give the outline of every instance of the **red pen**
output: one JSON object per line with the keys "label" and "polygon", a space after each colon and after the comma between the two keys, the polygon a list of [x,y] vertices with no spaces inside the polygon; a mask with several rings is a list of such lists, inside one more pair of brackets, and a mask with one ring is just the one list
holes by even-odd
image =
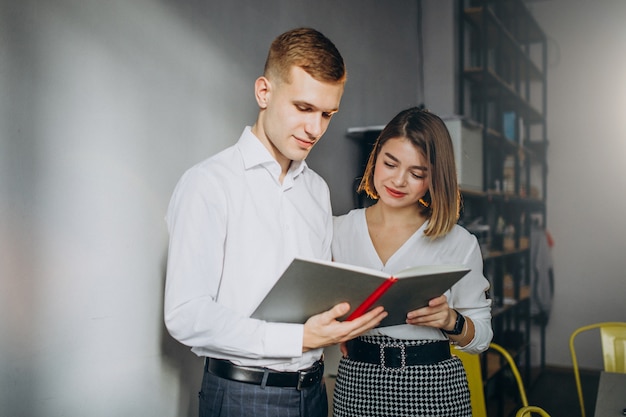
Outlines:
{"label": "red pen", "polygon": [[363,315],[387,290],[392,285],[398,280],[397,278],[392,276],[384,281],[379,287],[370,294],[364,302],[360,305],[347,317],[346,321],[350,321]]}

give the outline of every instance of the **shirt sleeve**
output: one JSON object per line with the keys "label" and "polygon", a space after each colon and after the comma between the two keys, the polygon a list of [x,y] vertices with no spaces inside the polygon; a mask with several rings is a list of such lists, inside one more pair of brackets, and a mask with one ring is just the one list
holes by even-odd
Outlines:
{"label": "shirt sleeve", "polygon": [[471,236],[472,240],[472,244],[465,264],[472,270],[451,288],[451,299],[450,306],[456,309],[466,317],[470,318],[474,324],[475,330],[475,335],[471,342],[465,346],[458,346],[459,349],[470,353],[480,353],[488,349],[493,336],[493,331],[491,323],[491,300],[487,298],[486,292],[489,290],[489,281],[483,276],[483,261],[479,246],[475,237]]}
{"label": "shirt sleeve", "polygon": [[270,323],[245,317],[229,308],[216,302],[221,282],[224,248],[227,230],[227,203],[220,187],[204,172],[192,169],[182,177],[173,194],[166,218],[170,235],[164,303],[164,320],[169,333],[181,343],[199,349],[204,353],[217,357],[266,358],[296,358],[302,355],[303,324]]}

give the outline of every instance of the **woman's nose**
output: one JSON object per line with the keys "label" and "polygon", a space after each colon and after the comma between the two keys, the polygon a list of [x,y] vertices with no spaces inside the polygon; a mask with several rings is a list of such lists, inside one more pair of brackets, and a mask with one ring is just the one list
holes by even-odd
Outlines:
{"label": "woman's nose", "polygon": [[399,170],[398,170],[392,179],[393,183],[396,185],[405,185],[406,181],[406,173],[402,172]]}

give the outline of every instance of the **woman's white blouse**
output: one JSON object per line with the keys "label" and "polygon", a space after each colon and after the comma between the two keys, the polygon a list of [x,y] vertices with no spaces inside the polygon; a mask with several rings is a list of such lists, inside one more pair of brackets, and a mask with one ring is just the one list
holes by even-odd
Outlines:
{"label": "woman's white blouse", "polygon": [[[450,306],[471,319],[475,326],[475,336],[469,344],[459,349],[473,353],[478,353],[486,350],[493,337],[491,322],[491,300],[487,298],[486,293],[490,284],[483,274],[483,261],[477,239],[464,228],[457,224],[446,236],[433,240],[423,234],[428,222],[418,229],[383,265],[376,251],[369,235],[365,215],[365,209],[355,209],[345,215],[334,218],[334,234],[332,246],[333,259],[338,262],[362,266],[386,272],[392,274],[403,269],[420,265],[445,264],[464,265],[472,270],[444,294],[446,294]],[[370,334],[385,335],[399,339],[418,340],[416,339],[445,340],[448,339],[439,329],[405,324],[373,329]]]}

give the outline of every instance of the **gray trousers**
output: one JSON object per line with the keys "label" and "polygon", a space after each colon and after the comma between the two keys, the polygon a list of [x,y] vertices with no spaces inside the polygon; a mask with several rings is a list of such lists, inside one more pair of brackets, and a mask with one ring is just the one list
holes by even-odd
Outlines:
{"label": "gray trousers", "polygon": [[199,399],[199,417],[328,417],[328,403],[325,384],[323,378],[321,383],[299,390],[292,388],[261,386],[223,379],[210,373],[205,368]]}

